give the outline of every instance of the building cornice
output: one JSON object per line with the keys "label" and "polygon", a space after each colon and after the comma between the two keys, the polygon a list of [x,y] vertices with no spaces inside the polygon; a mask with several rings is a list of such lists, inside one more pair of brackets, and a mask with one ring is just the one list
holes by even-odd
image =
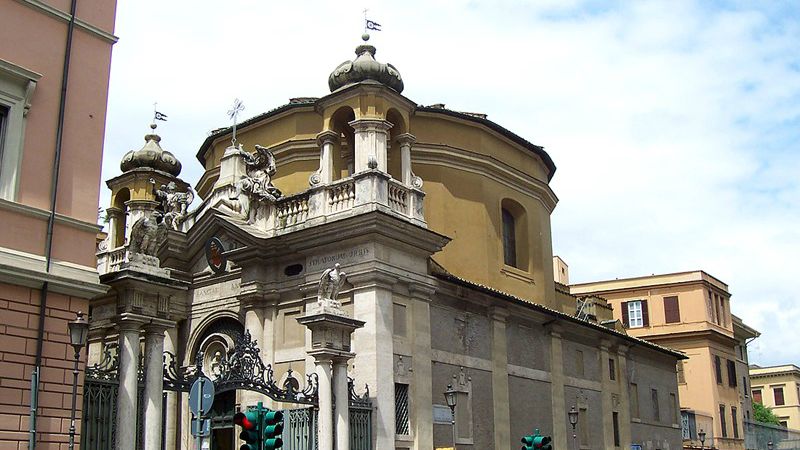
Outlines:
{"label": "building cornice", "polygon": [[91,298],[103,294],[107,291],[107,286],[100,284],[96,268],[60,261],[52,261],[50,272],[45,271],[46,262],[44,257],[6,248],[0,247],[0,280],[7,283],[25,286],[39,290],[46,281],[50,291],[80,298]]}
{"label": "building cornice", "polygon": [[729,296],[728,285],[715,277],[702,270],[689,271],[664,274],[596,281],[584,283],[576,283],[570,285],[570,291],[576,294],[603,294],[623,292],[638,289],[646,289],[656,287],[667,287],[702,283],[715,288]]}
{"label": "building cornice", "polygon": [[[69,22],[71,18],[70,14],[60,10],[40,0],[17,0],[17,2],[50,16],[63,22]],[[75,25],[79,28],[99,38],[108,43],[113,44],[117,42],[119,38],[83,20],[76,18]]]}
{"label": "building cornice", "polygon": [[[3,199],[0,199],[0,210],[4,210],[39,219],[46,220],[49,218],[50,212],[39,208]],[[78,230],[95,234],[102,230],[102,226],[98,224],[87,222],[68,216],[62,214],[56,213],[55,218],[56,223],[65,225]]]}

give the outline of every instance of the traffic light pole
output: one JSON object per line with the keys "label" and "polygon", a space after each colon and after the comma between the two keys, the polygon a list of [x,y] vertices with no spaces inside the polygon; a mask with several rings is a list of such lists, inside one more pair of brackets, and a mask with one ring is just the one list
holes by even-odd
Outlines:
{"label": "traffic light pole", "polygon": [[[197,395],[197,407],[198,413],[202,412],[202,395]],[[197,446],[197,450],[202,450],[202,437],[198,435],[196,438]],[[199,392],[202,393],[203,391],[203,386],[204,380],[201,376],[198,380],[200,383],[200,387]],[[198,421],[198,426],[202,426],[202,416],[199,413],[197,419]]]}

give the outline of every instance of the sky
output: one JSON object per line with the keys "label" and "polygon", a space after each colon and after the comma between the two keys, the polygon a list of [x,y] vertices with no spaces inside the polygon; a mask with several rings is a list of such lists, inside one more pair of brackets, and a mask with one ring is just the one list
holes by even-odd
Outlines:
{"label": "sky", "polygon": [[[231,125],[226,113],[236,97],[244,102],[243,120],[284,104],[292,97],[327,95],[327,76],[340,62],[352,59],[363,32],[364,10],[383,30],[371,34],[377,60],[394,64],[405,79],[404,95],[419,104],[445,103],[450,109],[480,113],[547,150],[558,168],[551,185],[560,201],[552,216],[553,252],[568,261],[572,283],[702,269],[730,285],[732,311],[763,334],[749,346],[751,363],[766,365],[800,362],[800,295],[794,285],[800,277],[800,51],[800,2],[646,1],[450,1],[354,2],[226,0],[119,1],[115,34],[120,38],[113,50],[103,173],[104,180],[119,174],[119,161],[126,151],[140,148],[152,118],[154,101],[169,120],[158,124],[163,146],[183,162],[182,178],[194,184],[203,171],[194,156],[211,129]],[[107,206],[110,194],[102,184],[100,206]]]}

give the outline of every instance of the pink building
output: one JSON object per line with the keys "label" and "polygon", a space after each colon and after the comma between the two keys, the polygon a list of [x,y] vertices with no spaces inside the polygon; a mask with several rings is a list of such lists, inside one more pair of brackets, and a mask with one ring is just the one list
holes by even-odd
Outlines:
{"label": "pink building", "polygon": [[[9,0],[0,2],[0,225],[0,377],[0,450],[29,448],[46,449],[67,448],[70,420],[73,355],[66,324],[81,310],[88,313],[88,299],[106,290],[98,280],[95,257],[97,210],[112,45],[118,40],[113,34],[116,0]],[[80,415],[82,377],[79,373],[78,419]]]}

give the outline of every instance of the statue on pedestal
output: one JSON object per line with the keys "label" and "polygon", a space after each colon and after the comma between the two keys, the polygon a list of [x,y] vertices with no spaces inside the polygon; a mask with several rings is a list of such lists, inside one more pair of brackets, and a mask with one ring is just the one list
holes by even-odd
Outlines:
{"label": "statue on pedestal", "polygon": [[337,262],[333,267],[324,271],[320,280],[318,288],[317,303],[318,307],[322,310],[329,309],[340,310],[341,304],[337,299],[339,291],[346,281],[346,274],[340,270],[340,266]]}
{"label": "statue on pedestal", "polygon": [[128,251],[131,254],[143,255],[151,258],[146,259],[155,259],[157,267],[157,261],[156,254],[161,245],[165,242],[168,226],[165,222],[160,211],[154,211],[150,217],[141,217],[134,223],[131,229],[130,240]]}
{"label": "statue on pedestal", "polygon": [[[259,204],[268,203],[273,203],[282,196],[281,191],[272,185],[271,178],[276,172],[276,165],[274,155],[267,148],[260,145],[255,145],[256,153],[248,153],[239,146],[238,148],[233,147],[229,149],[242,156],[246,169],[246,175],[235,184],[235,189],[228,199],[221,203],[223,211],[237,213],[244,215],[250,223],[254,223]],[[246,199],[240,199],[242,194],[246,195]]]}
{"label": "statue on pedestal", "polygon": [[190,187],[186,192],[178,192],[176,183],[173,180],[166,185],[161,185],[161,189],[156,189],[154,179],[150,178],[150,182],[153,186],[153,194],[160,203],[165,214],[163,219],[167,226],[171,229],[177,230],[187,215],[189,205],[194,201],[194,195]]}

